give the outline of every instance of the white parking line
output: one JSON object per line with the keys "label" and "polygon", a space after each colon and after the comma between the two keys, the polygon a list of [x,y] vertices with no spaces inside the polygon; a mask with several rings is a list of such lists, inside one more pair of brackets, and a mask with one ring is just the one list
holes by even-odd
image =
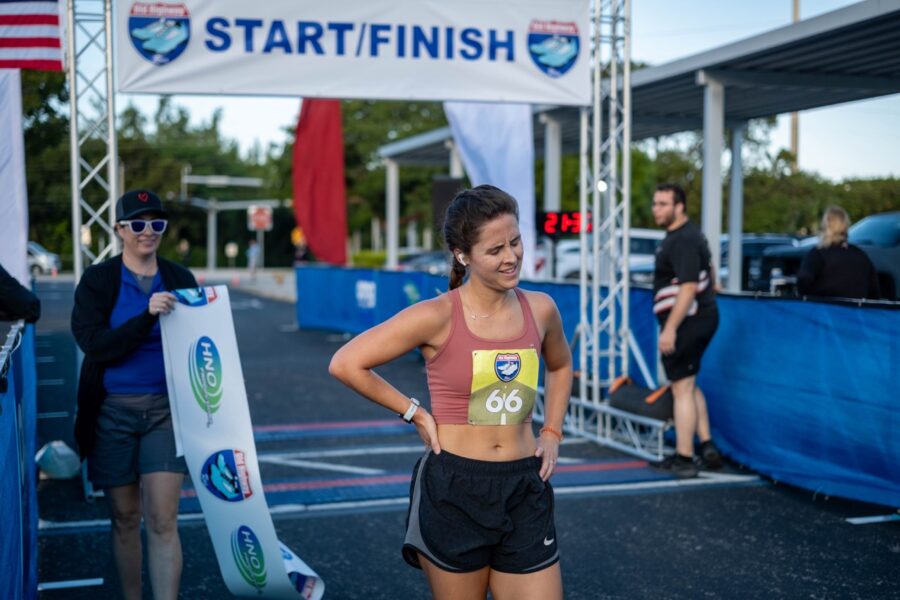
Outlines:
{"label": "white parking line", "polygon": [[38,381],[38,386],[60,386],[65,383],[65,379],[43,379]]}
{"label": "white parking line", "polygon": [[344,457],[378,455],[412,453],[424,453],[424,447],[421,443],[416,445],[404,445],[352,448],[347,448],[328,450],[287,452],[275,453],[262,453],[258,454],[259,461],[263,461],[269,459],[299,459],[322,458]]}
{"label": "white parking line", "polygon": [[38,583],[37,591],[42,591],[64,589],[69,589],[85,587],[98,586],[103,585],[105,579],[101,578],[94,578],[90,579],[85,579]]}
{"label": "white parking line", "polygon": [[60,418],[65,418],[70,416],[70,413],[67,411],[57,411],[55,412],[42,412],[37,414],[37,419]]}
{"label": "white parking line", "polygon": [[[414,445],[400,445],[369,447],[343,448],[327,450],[258,453],[259,460],[271,459],[288,459],[292,460],[299,459],[327,458],[361,456],[400,454],[424,454],[425,450],[422,444]],[[586,461],[582,459],[559,457],[559,463],[579,464]],[[567,439],[563,445],[579,444],[582,440],[574,440],[570,443]]]}
{"label": "white parking line", "polygon": [[253,298],[254,299],[240,300],[235,300],[231,302],[231,306],[232,310],[245,310],[249,309],[258,310],[263,308],[263,303],[257,299]]}
{"label": "white parking line", "polygon": [[750,483],[760,481],[759,476],[731,475],[702,473],[696,478],[677,480],[651,481],[627,483],[603,484],[563,487],[554,487],[555,495],[564,495],[584,493],[658,490],[682,487],[698,487],[708,485],[716,485],[724,483]]}
{"label": "white parking line", "polygon": [[894,521],[900,521],[900,514],[894,512],[894,514],[865,517],[847,518],[846,522],[856,525],[862,525],[880,523]]}
{"label": "white parking line", "polygon": [[[564,487],[555,487],[555,494],[559,496],[566,495],[592,493],[614,493],[626,491],[651,491],[690,487],[713,486],[725,483],[751,483],[761,481],[759,477],[755,476],[717,474],[711,478],[708,473],[702,473],[700,477],[691,479],[604,484]],[[286,504],[271,506],[268,511],[273,515],[287,515],[333,511],[351,511],[382,507],[403,506],[408,505],[408,496],[401,497],[354,501],[345,501],[316,504]],[[105,528],[110,526],[109,519],[101,519],[65,522],[41,520],[39,522],[39,531],[51,531],[88,528]],[[196,521],[203,518],[202,513],[178,514],[178,521]]]}
{"label": "white parking line", "polygon": [[289,458],[266,456],[258,456],[259,462],[302,468],[358,474],[365,475],[378,475],[386,473],[386,470],[336,464],[318,461],[299,460]]}

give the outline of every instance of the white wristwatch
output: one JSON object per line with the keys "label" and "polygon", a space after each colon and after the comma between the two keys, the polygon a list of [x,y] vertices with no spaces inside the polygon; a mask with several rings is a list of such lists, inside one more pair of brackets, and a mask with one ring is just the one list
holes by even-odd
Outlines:
{"label": "white wristwatch", "polygon": [[410,397],[410,405],[406,412],[402,415],[399,415],[401,419],[408,423],[412,423],[413,416],[414,416],[420,405],[420,403],[417,399]]}

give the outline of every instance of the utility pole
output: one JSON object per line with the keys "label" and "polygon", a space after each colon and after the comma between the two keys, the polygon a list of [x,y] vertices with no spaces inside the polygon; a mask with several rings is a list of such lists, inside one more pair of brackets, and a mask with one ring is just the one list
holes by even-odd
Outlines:
{"label": "utility pole", "polygon": [[[798,165],[799,161],[799,116],[798,112],[791,112],[790,148],[792,156],[791,169],[793,173],[797,173],[799,169]],[[800,0],[793,0],[793,20],[794,24],[800,20]]]}

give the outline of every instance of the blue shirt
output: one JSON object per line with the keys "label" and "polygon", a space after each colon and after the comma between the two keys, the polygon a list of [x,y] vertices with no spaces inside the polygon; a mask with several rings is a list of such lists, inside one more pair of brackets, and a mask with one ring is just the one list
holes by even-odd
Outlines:
{"label": "blue shirt", "polygon": [[[104,386],[108,394],[130,394],[167,393],[167,389],[160,326],[157,322],[146,339],[136,350],[121,361],[106,368],[104,374]],[[123,264],[120,291],[110,319],[110,327],[115,328],[148,309],[150,295],[165,290],[160,274],[154,276],[150,294],[144,293],[133,275]]]}

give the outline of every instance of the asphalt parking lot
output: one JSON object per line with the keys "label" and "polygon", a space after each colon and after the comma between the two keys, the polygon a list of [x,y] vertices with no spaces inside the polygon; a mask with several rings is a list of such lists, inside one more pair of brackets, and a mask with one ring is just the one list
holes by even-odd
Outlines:
{"label": "asphalt parking lot", "polygon": [[[651,469],[641,460],[581,440],[567,440],[562,452],[563,462],[553,480],[557,493],[557,522],[566,598],[900,598],[900,521],[853,525],[847,518],[889,514],[892,509],[819,496],[775,483],[731,463],[727,470],[682,483]],[[326,580],[326,599],[391,599],[429,597],[422,573],[407,566],[400,556],[410,471],[423,446],[412,428],[338,384],[326,373],[328,359],[347,338],[339,333],[296,330],[293,305],[232,290],[233,313],[266,495],[279,536]],[[41,599],[118,597],[108,540],[105,500],[85,501],[80,479],[40,482],[39,582],[103,579],[103,584],[40,593]],[[39,395],[39,445],[56,438],[70,442],[76,371],[74,343],[67,330],[73,284],[43,280],[37,287],[45,312],[37,327]],[[182,598],[218,598],[227,595],[192,486],[187,482],[182,494],[180,529],[185,553]],[[412,353],[381,369],[381,373],[411,395],[427,398],[423,363]]]}

